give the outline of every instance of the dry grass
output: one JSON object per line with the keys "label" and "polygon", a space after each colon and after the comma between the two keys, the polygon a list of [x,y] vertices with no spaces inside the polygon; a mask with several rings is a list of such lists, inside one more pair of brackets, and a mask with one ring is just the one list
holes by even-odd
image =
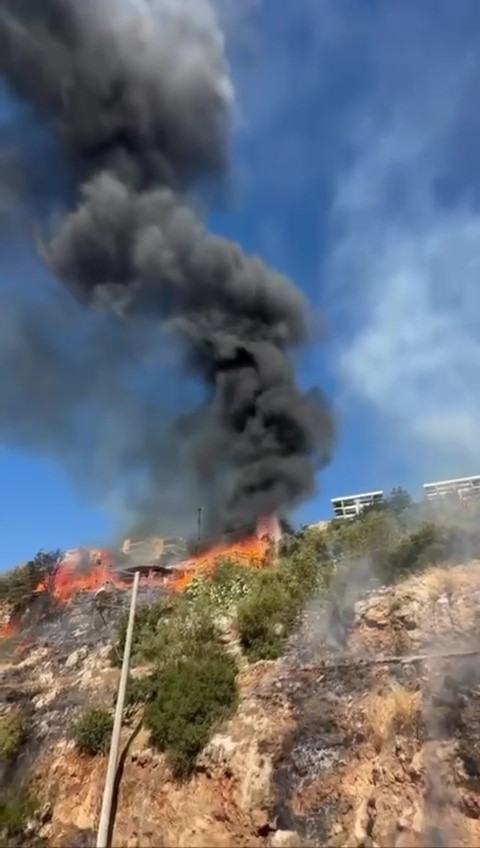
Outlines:
{"label": "dry grass", "polygon": [[425,589],[432,599],[436,600],[444,594],[450,599],[457,592],[474,591],[480,588],[480,561],[473,561],[467,564],[458,566],[431,566],[422,573],[411,578],[404,584],[404,589],[416,591],[420,596]]}
{"label": "dry grass", "polygon": [[430,593],[435,600],[444,595],[446,595],[450,601],[455,592],[461,589],[464,575],[455,573],[455,569],[443,567],[430,570],[433,572],[429,575]]}
{"label": "dry grass", "polygon": [[373,743],[378,753],[396,732],[407,734],[413,731],[420,707],[421,697],[421,692],[407,689],[397,684],[392,684],[388,691],[374,694],[368,701],[364,708],[364,712],[372,732]]}

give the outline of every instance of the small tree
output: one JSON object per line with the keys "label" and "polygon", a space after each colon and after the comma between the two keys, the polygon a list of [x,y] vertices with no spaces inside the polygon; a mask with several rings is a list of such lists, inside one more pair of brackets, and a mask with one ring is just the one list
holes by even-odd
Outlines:
{"label": "small tree", "polygon": [[0,797],[0,846],[4,848],[33,843],[27,841],[25,833],[29,819],[33,816],[38,807],[38,803],[37,799],[22,790],[20,793],[11,797]]}
{"label": "small tree", "polygon": [[0,762],[13,759],[19,752],[27,736],[27,716],[25,710],[19,709],[10,712],[0,718]]}
{"label": "small tree", "polygon": [[408,509],[413,505],[413,501],[409,493],[401,487],[394,487],[389,498],[387,500],[387,506],[389,510],[397,515]]}
{"label": "small tree", "polygon": [[35,589],[41,583],[47,592],[52,593],[54,588],[55,580],[63,555],[59,549],[49,552],[39,551],[32,560],[27,563],[25,567],[28,571],[33,589]]}
{"label": "small tree", "polygon": [[24,565],[14,569],[3,577],[0,582],[0,595],[12,608],[13,617],[20,617],[29,606],[37,588],[41,585],[53,597],[55,578],[63,556],[60,551],[45,552],[40,550],[35,557]]}
{"label": "small tree", "polygon": [[147,700],[146,723],[150,731],[151,742],[159,749],[166,752],[175,777],[181,779],[187,778],[193,770],[197,756],[206,744],[215,726],[232,713],[236,703],[236,663],[224,650],[211,646],[201,655],[168,662],[163,668],[157,671],[155,683],[156,696]]}
{"label": "small tree", "polygon": [[107,752],[109,746],[113,725],[113,721],[109,711],[99,707],[94,707],[85,711],[72,725],[72,734],[76,747],[81,753],[91,755],[91,756]]}

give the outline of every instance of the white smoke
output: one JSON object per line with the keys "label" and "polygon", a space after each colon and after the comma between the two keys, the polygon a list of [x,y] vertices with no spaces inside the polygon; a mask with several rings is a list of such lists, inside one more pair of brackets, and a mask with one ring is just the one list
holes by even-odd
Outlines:
{"label": "white smoke", "polygon": [[336,295],[341,292],[341,319],[348,328],[339,353],[340,373],[348,392],[369,402],[390,426],[394,440],[408,451],[413,444],[440,460],[444,469],[462,466],[475,471],[480,463],[478,372],[480,367],[480,287],[480,212],[468,194],[445,201],[438,187],[448,164],[449,138],[459,124],[468,86],[472,83],[472,67],[467,57],[441,79],[420,79],[417,92],[404,93],[394,106],[370,102],[370,107],[354,124],[355,160],[337,182],[333,217],[337,233],[331,257],[330,274]]}

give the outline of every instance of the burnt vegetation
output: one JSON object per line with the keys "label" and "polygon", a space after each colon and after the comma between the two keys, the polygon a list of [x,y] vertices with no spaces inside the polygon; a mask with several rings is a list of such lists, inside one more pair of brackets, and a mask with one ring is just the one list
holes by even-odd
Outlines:
{"label": "burnt vegetation", "polygon": [[[191,772],[201,751],[219,723],[231,714],[236,704],[237,655],[239,651],[251,662],[275,659],[283,654],[300,623],[304,607],[314,595],[344,622],[349,618],[345,609],[348,582],[362,563],[368,562],[368,577],[376,583],[391,584],[434,563],[452,564],[480,554],[480,543],[476,513],[467,513],[454,523],[439,520],[414,503],[405,491],[397,488],[380,508],[368,510],[350,522],[332,522],[326,529],[304,528],[296,533],[291,527],[284,535],[278,558],[270,557],[264,568],[248,568],[232,559],[220,560],[213,575],[196,578],[181,596],[161,600],[138,611],[133,644],[133,664],[151,664],[151,674],[129,681],[129,709],[143,704],[152,744],[166,753],[176,778],[186,778]],[[405,714],[415,714],[417,697],[400,689],[391,692],[391,717],[387,730],[405,724]],[[118,626],[116,657],[121,657],[126,625],[126,616]]]}
{"label": "burnt vegetation", "polygon": [[[368,510],[349,522],[332,522],[325,528],[286,528],[277,557],[271,550],[263,567],[247,567],[231,558],[218,561],[215,571],[207,577],[197,577],[182,594],[159,597],[153,604],[137,608],[132,653],[133,666],[148,666],[148,673],[129,681],[128,710],[141,709],[154,746],[166,753],[174,775],[181,780],[189,776],[212,733],[233,713],[237,700],[238,656],[250,662],[276,659],[289,650],[294,635],[299,631],[305,607],[313,597],[329,612],[331,630],[337,621],[339,632],[347,630],[353,601],[348,586],[361,570],[363,585],[356,588],[356,598],[372,578],[375,584],[390,584],[433,563],[453,564],[480,554],[477,514],[470,511],[454,522],[443,521],[413,503],[403,490],[396,490],[381,508]],[[2,577],[2,591],[15,615],[24,615],[41,584],[45,589],[39,597],[50,597],[61,557],[60,551],[39,554],[26,565]],[[78,750],[88,756],[105,753],[111,733],[111,711],[95,708],[80,716],[71,730]],[[127,621],[125,613],[118,622],[111,658],[117,664],[121,661]],[[3,732],[2,751],[14,750],[23,735],[24,723]],[[408,649],[400,639],[406,635],[401,629],[396,653],[405,653]],[[367,577],[362,571],[367,562]]]}
{"label": "burnt vegetation", "polygon": [[52,608],[54,604],[53,590],[55,580],[63,555],[60,550],[47,552],[40,550],[30,561],[0,576],[0,600],[10,608],[12,620],[16,620],[22,617],[29,608],[33,601],[38,595],[38,590],[41,586],[46,613],[48,607]]}

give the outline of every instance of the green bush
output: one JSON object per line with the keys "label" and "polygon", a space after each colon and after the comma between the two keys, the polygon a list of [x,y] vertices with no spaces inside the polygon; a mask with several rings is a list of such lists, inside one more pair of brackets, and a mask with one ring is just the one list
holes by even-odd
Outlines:
{"label": "green bush", "polygon": [[[162,622],[169,619],[175,613],[180,600],[176,598],[168,598],[162,597],[151,605],[141,605],[136,608],[132,645],[131,661],[134,666],[136,662],[144,660],[145,643],[153,640],[158,633]],[[114,663],[118,665],[122,663],[129,613],[125,612],[120,618],[116,630],[113,657]]]}
{"label": "green bush", "polygon": [[26,714],[21,708],[10,712],[0,718],[0,762],[13,759],[19,752],[25,740],[27,732],[27,719]]}
{"label": "green bush", "polygon": [[130,679],[127,692],[128,704],[146,703],[145,722],[150,731],[152,743],[166,753],[176,778],[185,778],[192,771],[197,756],[208,740],[213,727],[233,709],[236,698],[235,680],[237,671],[235,662],[227,653],[212,615],[212,607],[196,597],[174,599],[168,618],[158,616],[158,609],[152,613],[143,612],[135,648],[137,658],[154,664],[151,673],[143,678]]}
{"label": "green bush", "polygon": [[329,585],[333,570],[333,562],[328,556],[324,533],[307,529],[288,541],[283,547],[279,565],[273,568],[257,571],[251,579],[250,591],[238,605],[236,623],[241,645],[251,660],[274,659],[281,655],[288,638],[308,597]]}
{"label": "green bush", "polygon": [[179,604],[175,615],[168,620],[162,621],[154,632],[144,632],[142,640],[139,644],[137,654],[138,658],[145,662],[150,662],[160,666],[188,657],[200,657],[210,645],[220,645],[220,639],[218,629],[211,615],[206,611]]}
{"label": "green bush", "polygon": [[325,535],[330,552],[338,567],[347,571],[362,559],[367,563],[373,575],[387,583],[397,580],[409,572],[419,570],[431,563],[467,561],[480,555],[480,535],[477,512],[473,516],[463,515],[461,520],[454,524],[447,522],[448,514],[442,521],[438,515],[425,521],[428,511],[408,504],[405,493],[394,490],[391,498],[383,506],[366,511],[350,521],[332,523]]}
{"label": "green bush", "polygon": [[161,750],[166,752],[175,777],[180,779],[188,777],[192,770],[198,755],[207,742],[214,726],[232,712],[236,703],[236,689],[235,680],[237,671],[235,663],[225,652],[211,649],[200,657],[185,659],[179,662],[171,661],[158,670],[154,688],[155,696],[146,707],[145,720],[151,734],[151,741]]}
{"label": "green bush", "polygon": [[282,606],[277,602],[272,603],[272,595],[263,594],[259,597],[251,598],[240,606],[238,613],[237,624],[242,648],[246,653],[250,660],[255,661],[263,659],[277,659],[281,654],[285,639],[284,625],[282,621]]}
{"label": "green bush", "polygon": [[[38,807],[38,802],[28,793],[22,792],[18,797],[6,798],[0,798],[0,834],[1,840],[0,845],[8,845],[10,844],[21,845],[28,820],[31,819]],[[5,842],[3,840],[15,840],[15,843]]]}
{"label": "green bush", "polygon": [[381,571],[385,555],[398,543],[405,533],[403,527],[396,517],[387,510],[376,510],[372,509],[351,520],[332,525],[326,535],[332,557],[341,564],[348,564],[363,558],[371,563],[373,571]]}
{"label": "green bush", "polygon": [[447,540],[443,531],[433,523],[425,522],[416,530],[401,540],[389,553],[385,559],[386,568],[388,576],[398,577],[406,573],[418,570],[432,562],[441,561],[445,558],[447,551],[446,544]]}
{"label": "green bush", "polygon": [[303,558],[314,558],[317,563],[329,560],[329,545],[327,533],[314,527],[312,528],[306,527],[300,531],[283,537],[280,546],[280,556],[282,560],[291,558],[299,555]]}
{"label": "green bush", "polygon": [[287,556],[280,559],[279,572],[282,578],[299,597],[303,600],[318,590],[325,588],[329,585],[334,568],[334,564],[326,549],[324,539],[316,537],[325,535],[314,531],[306,534],[298,550],[294,550]]}
{"label": "green bush", "polygon": [[272,659],[280,656],[285,642],[294,625],[300,605],[300,591],[294,589],[288,578],[289,574],[272,571],[260,575],[254,591],[239,605],[236,622],[241,644],[247,655],[251,660]]}
{"label": "green bush", "polygon": [[204,606],[212,611],[219,610],[227,614],[234,609],[236,605],[249,591],[252,580],[251,570],[233,559],[222,559],[217,562],[214,573],[210,576],[196,578],[187,588],[184,594],[187,601],[199,607]]}
{"label": "green bush", "polygon": [[[421,513],[414,515],[403,492],[394,492],[391,499],[395,507],[390,507],[388,501],[383,507],[369,510],[350,521],[331,526],[326,534],[332,554],[340,570],[347,572],[359,561],[364,560],[374,576],[387,583],[397,580],[407,573],[423,568],[431,562],[449,561],[457,554],[467,549],[467,535],[464,529],[458,528],[454,530],[432,521],[420,521]],[[407,526],[414,518],[416,523],[411,529]],[[468,539],[475,539],[471,533]],[[475,548],[473,541],[471,547]]]}
{"label": "green bush", "polygon": [[146,703],[152,700],[155,696],[157,689],[155,673],[139,678],[134,678],[130,677],[127,684],[126,697],[126,706],[143,703]]}
{"label": "green bush", "polygon": [[107,752],[109,746],[113,725],[113,720],[109,711],[99,707],[95,707],[87,710],[72,724],[72,734],[76,747],[81,753],[90,755],[103,754]]}

